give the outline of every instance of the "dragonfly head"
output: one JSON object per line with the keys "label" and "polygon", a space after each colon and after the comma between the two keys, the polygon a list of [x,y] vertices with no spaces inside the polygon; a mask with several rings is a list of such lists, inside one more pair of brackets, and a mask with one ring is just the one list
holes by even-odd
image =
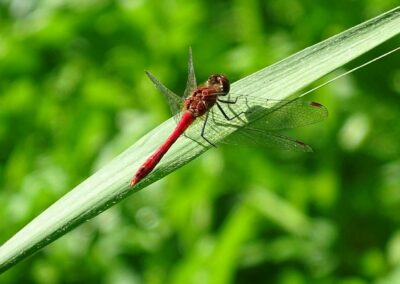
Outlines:
{"label": "dragonfly head", "polygon": [[208,86],[212,86],[217,88],[221,94],[219,94],[223,96],[228,94],[230,89],[230,84],[228,79],[225,75],[219,74],[214,74],[209,76],[207,83]]}

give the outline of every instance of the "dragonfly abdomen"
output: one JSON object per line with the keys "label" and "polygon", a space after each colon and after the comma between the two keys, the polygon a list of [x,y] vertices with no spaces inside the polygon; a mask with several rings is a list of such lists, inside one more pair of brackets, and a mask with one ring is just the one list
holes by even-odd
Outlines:
{"label": "dragonfly abdomen", "polygon": [[132,187],[140,181],[150,173],[155,167],[170,148],[175,142],[185,131],[192,123],[196,119],[190,112],[186,111],[183,114],[179,122],[174,130],[171,134],[161,146],[147,159],[137,171],[131,181],[130,186]]}

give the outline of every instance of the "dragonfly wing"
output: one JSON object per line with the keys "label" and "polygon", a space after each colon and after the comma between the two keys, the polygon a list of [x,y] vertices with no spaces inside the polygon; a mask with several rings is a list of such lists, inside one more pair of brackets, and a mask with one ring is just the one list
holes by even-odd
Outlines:
{"label": "dragonfly wing", "polygon": [[266,113],[266,115],[255,121],[251,125],[252,127],[270,130],[288,129],[295,128],[312,124],[319,122],[323,120],[327,117],[328,113],[327,109],[322,105],[318,103],[314,102],[305,102],[298,100],[294,100],[271,109],[271,111]]}
{"label": "dragonfly wing", "polygon": [[312,148],[308,145],[300,141],[292,139],[288,137],[279,134],[261,130],[259,129],[251,128],[245,127],[247,128],[241,128],[236,131],[222,141],[222,143],[225,143],[237,145],[241,145],[260,146],[278,149],[298,151],[307,152],[312,152]]}
{"label": "dragonfly wing", "polygon": [[[268,99],[264,101],[260,99],[246,96],[238,96],[235,104],[229,104],[229,106],[220,103],[228,113],[230,109],[234,109],[233,114],[243,113],[238,119],[245,118],[251,127],[267,130],[274,130],[295,128],[319,122],[323,120],[327,117],[328,113],[327,109],[321,104],[314,102],[305,102],[297,99],[293,100],[274,100]],[[221,115],[217,115],[217,120],[223,121],[224,117]],[[238,120],[231,121],[236,124]]]}
{"label": "dragonfly wing", "polygon": [[158,80],[151,72],[147,71],[145,71],[147,76],[148,76],[155,86],[166,98],[170,107],[170,108],[172,115],[174,115],[178,114],[181,110],[183,103],[184,100],[169,89]]}
{"label": "dragonfly wing", "polygon": [[192,50],[190,46],[189,50],[188,67],[188,77],[185,91],[183,97],[184,98],[186,98],[191,95],[191,93],[197,86],[195,73],[193,61]]}

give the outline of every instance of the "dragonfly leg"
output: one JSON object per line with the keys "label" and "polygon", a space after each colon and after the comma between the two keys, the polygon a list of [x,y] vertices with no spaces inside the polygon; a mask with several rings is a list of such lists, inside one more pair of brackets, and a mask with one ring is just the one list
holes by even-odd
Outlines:
{"label": "dragonfly leg", "polygon": [[183,133],[183,136],[186,137],[186,138],[191,140],[196,143],[200,144],[200,143],[185,133]]}
{"label": "dragonfly leg", "polygon": [[207,142],[214,147],[216,147],[216,145],[214,144],[205,137],[205,128],[208,120],[209,114],[211,112],[207,112],[205,118],[202,128],[201,133],[201,137]]}
{"label": "dragonfly leg", "polygon": [[241,96],[237,96],[234,100],[225,100],[218,98],[218,101],[222,103],[231,104],[236,104],[239,98],[243,96],[244,95],[239,95]]}
{"label": "dragonfly leg", "polygon": [[218,99],[218,102],[229,104],[236,104],[238,99],[237,97],[234,101],[226,100]]}
{"label": "dragonfly leg", "polygon": [[240,115],[245,113],[244,111],[240,112],[241,113],[236,114],[232,117],[229,117],[225,112],[219,103],[217,102],[216,104],[218,108],[221,112],[225,118],[226,119],[229,121],[230,121],[240,116]]}

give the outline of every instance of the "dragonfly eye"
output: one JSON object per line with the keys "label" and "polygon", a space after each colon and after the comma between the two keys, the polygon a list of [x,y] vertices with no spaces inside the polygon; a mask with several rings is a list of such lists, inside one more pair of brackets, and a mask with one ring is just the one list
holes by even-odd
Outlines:
{"label": "dragonfly eye", "polygon": [[229,93],[230,88],[230,84],[228,79],[225,75],[219,74],[212,74],[214,75],[210,75],[208,79],[208,84],[211,85],[219,85],[220,88],[222,93],[227,94]]}

